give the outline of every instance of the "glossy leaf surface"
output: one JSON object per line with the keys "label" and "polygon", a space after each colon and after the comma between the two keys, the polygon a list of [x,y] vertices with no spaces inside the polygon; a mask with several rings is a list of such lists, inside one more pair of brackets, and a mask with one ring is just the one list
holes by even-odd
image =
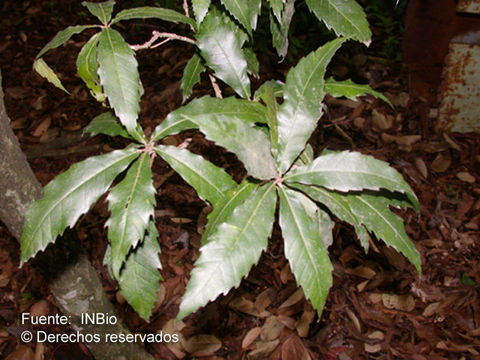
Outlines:
{"label": "glossy leaf surface", "polygon": [[277,163],[281,173],[286,172],[298,156],[303,150],[307,141],[316,127],[317,122],[322,114],[322,101],[325,94],[324,89],[325,82],[324,77],[326,67],[337,50],[343,43],[344,39],[336,39],[326,44],[314,52],[301,59],[298,64],[289,71],[284,88],[284,101],[279,109],[278,116],[279,148],[279,154],[277,158]]}
{"label": "glossy leaf surface", "polygon": [[369,44],[371,39],[371,33],[365,13],[360,5],[354,0],[305,0],[309,8],[316,16],[319,20],[324,22],[329,29],[333,29],[338,36],[342,36],[354,39],[364,43]]}
{"label": "glossy leaf surface", "polygon": [[222,3],[234,18],[236,18],[239,22],[247,31],[252,36],[252,30],[256,30],[257,20],[260,13],[261,7],[261,0],[221,0]]}
{"label": "glossy leaf surface", "polygon": [[386,189],[390,191],[396,191],[406,194],[408,198],[417,211],[419,207],[418,200],[413,191],[400,174],[394,168],[390,167],[388,163],[378,160],[373,157],[356,152],[343,151],[331,153],[317,157],[312,163],[306,166],[297,168],[285,175],[284,180],[287,184],[294,182],[310,185],[324,186],[327,189],[345,192],[350,191],[375,190]]}
{"label": "glossy leaf surface", "polygon": [[111,256],[110,263],[112,268],[112,272],[115,278],[119,279],[121,268],[131,249],[134,249],[143,238],[149,222],[154,215],[155,197],[155,189],[153,185],[152,173],[150,167],[150,158],[148,153],[144,152],[132,165],[129,169],[124,179],[112,188],[107,198],[111,215],[106,224],[108,228],[108,237],[111,248]]}
{"label": "glossy leaf surface", "polygon": [[99,68],[98,72],[105,94],[109,101],[110,105],[114,110],[116,115],[127,130],[136,139],[140,141],[144,138],[137,130],[137,122],[138,114],[140,109],[139,105],[141,89],[140,81],[137,67],[138,65],[133,51],[118,32],[113,29],[107,28],[101,31],[98,47],[98,56]]}
{"label": "glossy leaf surface", "polygon": [[[332,284],[332,273],[333,267],[330,261],[324,242],[329,242],[329,240],[321,240],[326,237],[332,237],[333,224],[327,215],[318,218],[317,212],[321,211],[314,203],[301,193],[284,187],[279,187],[278,192],[280,200],[279,221],[284,241],[284,251],[297,282],[302,288],[306,297],[310,300],[315,310],[321,314],[330,288]],[[319,218],[324,223],[318,223]]]}
{"label": "glossy leaf surface", "polygon": [[171,146],[158,145],[155,150],[182,178],[194,188],[201,199],[208,202],[214,206],[222,200],[224,192],[235,188],[237,184],[232,179],[223,169],[216,166],[199,155],[194,154],[187,150],[181,149]]}
{"label": "glossy leaf surface", "polygon": [[117,150],[103,155],[91,157],[73,165],[65,172],[59,175],[44,188],[44,194],[43,198],[33,203],[25,214],[25,221],[21,244],[21,264],[25,262],[39,251],[44,250],[49,243],[54,242],[59,235],[68,227],[72,227],[81,215],[87,212],[92,204],[96,202],[101,195],[107,191],[113,181],[140,153],[133,146],[122,150]]}
{"label": "glossy leaf surface", "polygon": [[242,98],[250,98],[250,81],[247,74],[247,61],[241,45],[245,42],[244,33],[227,16],[216,11],[210,11],[203,21],[197,35],[197,45],[200,50],[201,55],[205,60],[207,66],[214,70],[216,76],[235,90]]}
{"label": "glossy leaf surface", "polygon": [[222,294],[226,294],[230,289],[239,285],[243,277],[247,275],[251,268],[258,260],[262,252],[266,249],[273,225],[276,199],[274,185],[269,183],[257,189],[245,202],[237,207],[227,221],[220,224],[212,233],[208,242],[201,247],[201,253],[195,264],[181,304],[177,319],[181,319]]}
{"label": "glossy leaf surface", "polygon": [[202,62],[202,59],[196,54],[194,54],[185,67],[183,75],[181,81],[181,87],[183,95],[183,102],[185,102],[190,96],[192,92],[194,85],[200,82],[200,74],[206,70]]}
{"label": "glossy leaf surface", "polygon": [[157,293],[159,289],[159,281],[163,280],[159,271],[162,267],[159,259],[160,247],[157,239],[159,235],[155,225],[154,220],[150,220],[147,231],[142,243],[130,254],[120,275],[119,284],[119,288],[121,293],[132,307],[145,321],[149,321],[155,302],[158,300]]}

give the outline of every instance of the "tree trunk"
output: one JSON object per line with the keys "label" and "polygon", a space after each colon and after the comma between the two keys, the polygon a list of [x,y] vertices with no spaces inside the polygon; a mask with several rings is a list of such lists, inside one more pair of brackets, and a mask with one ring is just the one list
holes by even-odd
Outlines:
{"label": "tree trunk", "polygon": [[[70,231],[53,246],[49,246],[46,252],[37,256],[41,271],[45,273],[51,290],[62,313],[68,316],[73,329],[84,334],[99,334],[101,339],[105,339],[104,334],[111,333],[117,334],[122,333],[127,334],[129,330],[119,321],[116,325],[82,324],[81,319],[82,314],[94,314],[111,315],[115,314],[112,304],[107,299],[95,270],[83,252],[78,249],[79,245],[76,238],[72,239]],[[41,197],[42,187],[35,177],[20,147],[19,143],[10,126],[10,121],[6,112],[3,99],[3,92],[1,84],[2,77],[0,71],[0,219],[18,241],[21,237],[25,211],[32,201]],[[126,360],[154,360],[138,343],[107,343],[102,340],[98,343],[92,342],[85,344],[97,360],[121,359]]]}

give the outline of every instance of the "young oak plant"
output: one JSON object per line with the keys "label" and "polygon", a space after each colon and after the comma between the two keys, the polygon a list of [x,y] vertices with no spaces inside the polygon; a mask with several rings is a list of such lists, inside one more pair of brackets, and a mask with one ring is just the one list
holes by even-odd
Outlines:
{"label": "young oak plant", "polygon": [[[420,270],[420,256],[406,234],[401,218],[390,211],[389,207],[419,207],[417,198],[400,174],[386,163],[356,152],[324,152],[314,160],[312,149],[307,143],[322,114],[322,101],[325,94],[353,98],[369,94],[388,100],[367,86],[324,78],[328,62],[346,39],[353,39],[368,43],[371,35],[365,15],[356,1],[306,1],[310,10],[340,37],[326,44],[308,55],[289,71],[285,83],[266,81],[256,92],[252,101],[249,74],[258,74],[258,61],[249,44],[260,12],[262,0],[235,1],[221,0],[224,10],[213,7],[208,0],[191,0],[195,19],[168,9],[145,7],[123,10],[112,19],[114,2],[83,3],[103,25],[72,26],[60,32],[39,53],[33,67],[55,85],[65,90],[58,78],[41,57],[46,51],[59,47],[74,35],[90,28],[100,28],[82,48],[77,59],[78,73],[98,102],[107,100],[113,111],[97,116],[85,130],[92,135],[103,134],[128,138],[133,143],[125,148],[83,160],[45,186],[43,198],[32,204],[27,213],[22,241],[21,258],[22,264],[53,241],[68,227],[72,227],[106,191],[111,215],[107,222],[109,243],[104,261],[129,304],[147,321],[150,317],[161,277],[160,272],[158,233],[154,222],[155,190],[153,186],[151,164],[156,155],[160,156],[196,190],[199,197],[213,206],[202,239],[201,254],[197,260],[180,307],[178,318],[182,318],[239,284],[267,247],[275,217],[275,210],[279,202],[279,222],[285,244],[285,253],[297,282],[320,315],[332,281],[332,269],[327,250],[332,241],[333,216],[353,225],[361,244],[367,252],[371,233],[402,253]],[[148,139],[138,122],[139,101],[143,92],[133,50],[151,47],[158,38],[183,40],[195,45],[198,49],[185,67],[181,85],[186,101],[203,72],[207,70],[228,85],[242,98],[198,98],[170,113]],[[188,150],[160,144],[164,137],[193,129],[199,130],[211,141],[235,154],[244,165],[249,177],[239,185],[222,169]],[[110,27],[120,20],[154,18],[187,24],[194,33],[195,40],[174,34],[155,33],[151,40],[142,46],[129,46],[118,32]],[[288,48],[288,28],[295,9],[293,0],[268,0],[273,44],[280,57],[284,57]]]}

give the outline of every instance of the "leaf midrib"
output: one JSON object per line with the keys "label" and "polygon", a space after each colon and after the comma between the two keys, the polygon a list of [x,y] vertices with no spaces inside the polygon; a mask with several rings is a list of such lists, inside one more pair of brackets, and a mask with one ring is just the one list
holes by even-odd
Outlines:
{"label": "leaf midrib", "polygon": [[[45,212],[41,219],[38,223],[37,227],[31,232],[35,234],[38,230],[43,222],[58,205],[60,203],[66,198],[76,191],[78,188],[84,185],[95,177],[99,175],[101,173],[106,171],[110,168],[117,164],[119,162],[131,156],[135,153],[133,152],[128,154],[127,154],[113,163],[107,167],[102,169],[90,177],[85,181],[81,183],[76,186],[63,196],[49,208],[47,212]],[[30,242],[26,244],[31,244]],[[30,246],[27,247],[30,248]]]}

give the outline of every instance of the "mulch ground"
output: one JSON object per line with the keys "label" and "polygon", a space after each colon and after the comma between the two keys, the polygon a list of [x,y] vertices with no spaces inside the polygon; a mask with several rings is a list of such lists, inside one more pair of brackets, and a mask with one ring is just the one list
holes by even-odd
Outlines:
{"label": "mulch ground", "polygon": [[[77,232],[119,314],[134,333],[160,332],[182,334],[178,344],[159,343],[147,348],[158,359],[377,359],[480,359],[480,136],[473,134],[443,134],[434,131],[438,106],[434,97],[427,99],[410,95],[405,72],[401,65],[388,63],[368,53],[350,59],[348,53],[337,58],[330,71],[368,80],[375,89],[386,94],[396,106],[395,111],[377,99],[366,97],[358,101],[327,99],[328,109],[319,128],[310,141],[317,152],[324,148],[357,150],[388,162],[401,172],[419,197],[422,212],[402,211],[407,232],[422,256],[423,273],[420,278],[407,260],[376,240],[368,254],[363,253],[350,226],[338,222],[334,230],[334,243],[330,249],[335,281],[320,319],[296,285],[283,252],[279,229],[276,223],[268,250],[240,286],[178,323],[173,322],[193,264],[199,253],[200,234],[208,209],[192,189],[160,159],[154,165],[155,185],[158,191],[155,215],[160,236],[163,283],[151,322],[146,323],[135,314],[117,291],[117,286],[101,263],[107,242],[104,224],[109,212],[104,201],[100,201],[77,225]],[[88,37],[74,36],[66,46],[49,52],[44,58],[59,74],[70,96],[48,84],[30,69],[36,54],[58,31],[70,25],[93,21],[78,3],[57,1],[5,1],[1,4],[0,37],[0,59],[7,110],[13,127],[37,177],[43,185],[74,163],[94,154],[125,145],[121,139],[104,137],[86,138],[80,132],[102,109],[90,96],[75,74],[75,56]],[[54,314],[58,312],[45,280],[29,265],[19,268],[19,246],[6,228],[0,223],[0,357],[8,359],[92,359],[83,344],[22,343],[18,337],[22,329],[19,319],[21,313]],[[137,54],[145,93],[142,99],[141,123],[148,132],[182,102],[179,84],[183,68],[195,49],[186,45],[171,42],[160,48]],[[198,134],[182,134],[168,140],[177,145],[189,136],[194,137],[189,148],[224,167],[239,181],[245,170],[232,154],[223,152]],[[131,44],[147,41],[153,29],[177,31],[167,25],[148,21],[143,26],[124,24],[120,30]],[[263,77],[283,77],[289,61],[278,65],[272,52],[261,59]],[[212,93],[207,77],[203,83],[195,88],[194,95]],[[52,332],[69,331],[58,326],[37,328]]]}

